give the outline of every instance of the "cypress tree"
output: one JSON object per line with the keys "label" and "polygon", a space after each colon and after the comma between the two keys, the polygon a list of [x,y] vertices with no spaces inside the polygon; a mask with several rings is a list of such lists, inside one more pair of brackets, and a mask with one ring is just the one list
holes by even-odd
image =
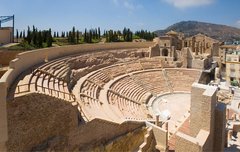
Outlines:
{"label": "cypress tree", "polygon": [[89,39],[88,43],[92,43],[92,30],[90,30],[89,33]]}
{"label": "cypress tree", "polygon": [[85,28],[84,38],[84,42],[87,42],[87,29]]}
{"label": "cypress tree", "polygon": [[68,42],[71,43],[72,41],[72,33],[73,32],[69,31],[68,36]]}
{"label": "cypress tree", "polygon": [[23,32],[23,38],[25,38],[25,29]]}
{"label": "cypress tree", "polygon": [[34,28],[32,42],[33,40],[33,44],[37,46],[37,32],[38,34],[37,29]]}
{"label": "cypress tree", "polygon": [[79,31],[77,29],[77,42],[76,42],[78,45],[79,41]]}
{"label": "cypress tree", "polygon": [[31,42],[31,33],[29,25],[28,27],[27,34],[27,38],[26,38],[29,45]]}
{"label": "cypress tree", "polygon": [[106,42],[110,42],[109,41],[108,31],[105,31]]}
{"label": "cypress tree", "polygon": [[98,39],[102,38],[101,37],[101,34],[100,27],[98,27]]}
{"label": "cypress tree", "polygon": [[95,28],[94,37],[94,39],[98,39],[98,33],[97,28]]}
{"label": "cypress tree", "polygon": [[51,28],[50,28],[47,33],[47,46],[50,47],[52,46],[52,41]]}
{"label": "cypress tree", "polygon": [[42,47],[43,45],[43,41],[42,32],[40,30],[38,33],[38,47]]}
{"label": "cypress tree", "polygon": [[48,31],[44,30],[42,33],[43,41],[45,44],[47,41],[47,39]]}
{"label": "cypress tree", "polygon": [[73,25],[71,40],[71,43],[75,44],[76,43],[76,39],[75,36],[76,38],[75,28]]}
{"label": "cypress tree", "polygon": [[21,30],[20,35],[19,37],[22,38],[22,32]]}
{"label": "cypress tree", "polygon": [[57,31],[57,38],[59,38],[59,33]]}
{"label": "cypress tree", "polygon": [[19,33],[17,28],[16,33],[16,37],[18,43],[19,36]]}

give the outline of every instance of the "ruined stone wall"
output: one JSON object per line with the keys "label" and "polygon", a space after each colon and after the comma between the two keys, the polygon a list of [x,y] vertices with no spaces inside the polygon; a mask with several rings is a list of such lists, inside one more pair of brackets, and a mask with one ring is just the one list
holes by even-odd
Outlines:
{"label": "ruined stone wall", "polygon": [[181,62],[182,60],[183,64],[182,67],[185,68],[192,68],[193,67],[192,63],[193,64],[194,57],[190,48],[188,47],[186,47],[182,49]]}
{"label": "ruined stone wall", "polygon": [[226,121],[226,105],[223,103],[217,103],[217,106],[215,110],[215,121],[214,138],[214,151],[224,151],[225,137],[226,129],[225,131]]}
{"label": "ruined stone wall", "polygon": [[197,69],[204,69],[204,65],[206,64],[204,64],[206,59],[201,59],[203,60],[199,59],[193,59],[192,62],[192,68]]}
{"label": "ruined stone wall", "polygon": [[190,136],[185,134],[181,132],[177,132],[176,134],[176,138],[175,151],[178,152],[204,152],[213,151],[211,145],[211,141],[210,143],[211,138],[209,138],[209,132],[204,130],[200,130],[197,136],[195,137]]}
{"label": "ruined stone wall", "polygon": [[1,70],[0,68],[0,79],[4,74],[4,72],[5,74],[7,70]]}
{"label": "ruined stone wall", "polygon": [[154,135],[154,137],[156,141],[156,143],[159,149],[163,150],[163,151],[167,149],[168,139],[168,132],[164,129],[157,126],[151,123],[147,122],[146,121],[146,125],[149,127],[152,127]]}
{"label": "ruined stone wall", "polygon": [[[45,95],[36,93],[31,93],[20,97],[16,97],[14,100],[7,103],[8,125],[8,133],[9,139],[7,143],[7,147],[8,151],[37,151],[42,150],[49,151],[62,151],[85,150],[97,146],[103,145],[116,138],[124,135],[128,133],[144,126],[144,122],[124,122],[121,124],[114,123],[99,119],[95,119],[85,124],[81,118],[80,114],[77,108],[70,103],[66,101]],[[137,145],[142,140],[135,143]]]}
{"label": "ruined stone wall", "polygon": [[190,114],[190,126],[191,136],[196,136],[200,130],[201,128],[201,118],[202,110],[201,112],[202,108],[201,110],[202,102],[201,103],[202,99],[202,95],[205,90],[204,88],[200,89],[202,88],[194,87],[192,85],[191,96],[191,101],[190,112],[194,114]]}
{"label": "ruined stone wall", "polygon": [[94,147],[106,144],[110,141],[116,139],[114,138],[119,137],[132,131],[138,129],[136,128],[141,128],[146,124],[143,122],[134,122],[128,121],[121,124],[119,124],[99,119],[94,119],[86,124],[79,127],[71,132],[69,139],[69,149],[70,151],[78,149],[78,150],[83,151],[90,149]]}
{"label": "ruined stone wall", "polygon": [[160,49],[158,44],[156,44],[148,49],[150,49],[150,52],[149,57],[161,56],[160,55]]}
{"label": "ruined stone wall", "polygon": [[217,100],[216,93],[216,87],[208,86],[200,84],[194,83],[192,87],[191,98],[191,110],[190,108],[191,113],[190,118],[190,126],[192,133],[193,136],[196,136],[200,129],[203,129],[207,131],[213,131],[214,127],[214,123],[215,105]]}
{"label": "ruined stone wall", "polygon": [[87,150],[88,151],[114,151],[118,152],[123,151],[134,151],[138,150],[139,146],[144,142],[144,136],[146,132],[146,128],[141,128],[126,134],[122,136],[118,137],[112,141],[109,142],[109,143],[92,148]]}
{"label": "ruined stone wall", "polygon": [[200,84],[194,83],[192,86],[191,100],[190,117],[190,124],[191,134],[194,138],[195,137],[201,129],[209,132],[209,135],[206,148],[207,151],[211,151],[213,148],[214,141],[215,117],[215,109],[217,98],[216,94],[217,90],[217,88],[212,86],[208,86]]}
{"label": "ruined stone wall", "polygon": [[197,144],[197,139],[194,138],[186,135],[180,132],[179,131],[176,135],[176,139],[175,152],[201,152],[201,146]]}
{"label": "ruined stone wall", "polygon": [[21,51],[0,51],[0,65],[9,65],[9,62],[14,59],[16,58],[17,54],[23,52]]}
{"label": "ruined stone wall", "polygon": [[55,146],[61,149],[66,147],[67,142],[68,138],[67,139],[68,134],[72,129],[77,127],[78,123],[78,112],[77,108],[72,106],[71,103],[52,97],[36,93],[32,93],[27,95],[15,98],[14,100],[7,103],[8,125],[8,133],[9,139],[7,143],[7,147],[8,151],[29,151],[34,149],[38,151],[38,147],[46,148],[43,143],[47,143],[47,141],[55,138],[59,140]]}

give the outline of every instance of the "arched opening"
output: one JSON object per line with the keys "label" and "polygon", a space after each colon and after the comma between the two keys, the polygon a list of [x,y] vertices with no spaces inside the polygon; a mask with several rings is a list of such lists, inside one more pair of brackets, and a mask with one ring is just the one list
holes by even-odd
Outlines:
{"label": "arched opening", "polygon": [[163,49],[162,52],[163,57],[164,56],[168,56],[168,50],[167,49]]}

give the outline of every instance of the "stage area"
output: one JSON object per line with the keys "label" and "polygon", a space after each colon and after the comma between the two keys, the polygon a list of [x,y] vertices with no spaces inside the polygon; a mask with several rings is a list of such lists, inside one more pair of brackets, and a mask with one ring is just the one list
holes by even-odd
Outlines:
{"label": "stage area", "polygon": [[167,94],[159,96],[153,101],[152,107],[154,115],[160,115],[160,121],[167,122],[168,122],[169,126],[169,130],[171,134],[172,133],[176,132],[176,131],[186,119],[189,115],[191,99],[191,94],[189,93],[173,93],[171,94]]}

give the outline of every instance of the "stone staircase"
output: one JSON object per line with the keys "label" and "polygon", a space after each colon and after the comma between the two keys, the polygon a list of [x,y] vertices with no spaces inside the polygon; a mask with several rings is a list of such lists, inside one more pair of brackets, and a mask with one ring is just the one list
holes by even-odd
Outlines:
{"label": "stone staircase", "polygon": [[138,152],[154,151],[155,143],[154,138],[153,131],[152,127],[148,127],[147,130],[146,134],[144,136],[144,141],[139,147]]}

